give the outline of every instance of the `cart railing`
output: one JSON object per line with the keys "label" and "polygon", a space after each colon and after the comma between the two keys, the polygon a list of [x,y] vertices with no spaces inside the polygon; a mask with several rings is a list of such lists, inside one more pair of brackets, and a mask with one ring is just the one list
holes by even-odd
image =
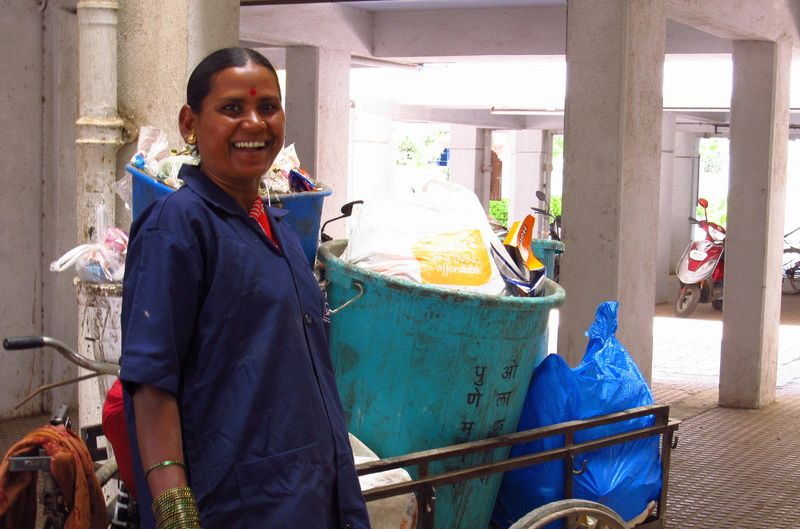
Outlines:
{"label": "cart railing", "polygon": [[[398,468],[415,469],[418,477],[413,480],[377,487],[364,491],[365,501],[371,501],[413,492],[417,494],[420,507],[418,528],[423,529],[433,529],[435,516],[435,487],[442,486],[556,460],[564,460],[564,498],[573,497],[573,476],[581,473],[585,468],[585,461],[577,471],[574,464],[581,454],[610,446],[653,436],[661,436],[662,487],[657,507],[657,519],[638,527],[649,528],[663,527],[666,518],[667,490],[671,450],[675,447],[677,438],[675,433],[681,421],[669,419],[669,405],[649,405],[588,419],[565,422],[496,437],[417,452],[405,455],[372,461],[356,465],[359,476]],[[430,465],[435,462],[462,456],[493,451],[498,449],[556,436],[564,436],[564,443],[562,447],[497,461],[430,475]],[[647,416],[654,416],[654,425],[585,441],[575,442],[575,432]]]}

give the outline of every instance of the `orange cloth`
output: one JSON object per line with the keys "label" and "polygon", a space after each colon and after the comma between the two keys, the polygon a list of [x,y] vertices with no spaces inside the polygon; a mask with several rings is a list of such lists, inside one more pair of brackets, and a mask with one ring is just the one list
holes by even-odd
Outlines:
{"label": "orange cloth", "polygon": [[0,529],[34,529],[36,521],[36,472],[10,472],[9,457],[27,453],[40,447],[52,458],[50,470],[62,494],[65,504],[70,510],[63,529],[104,529],[106,525],[105,501],[102,490],[94,474],[93,463],[85,445],[75,434],[61,426],[47,425],[31,432],[9,449],[0,466]]}

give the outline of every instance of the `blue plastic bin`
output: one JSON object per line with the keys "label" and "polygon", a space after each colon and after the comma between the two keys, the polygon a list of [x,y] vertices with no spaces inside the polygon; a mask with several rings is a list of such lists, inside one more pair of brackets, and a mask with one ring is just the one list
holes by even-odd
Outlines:
{"label": "blue plastic bin", "polygon": [[[546,296],[536,298],[493,296],[462,292],[419,284],[361,269],[340,259],[348,241],[325,242],[320,248],[319,259],[324,264],[330,307],[338,307],[358,294],[354,282],[363,286],[364,295],[331,316],[330,343],[336,378],[349,430],[382,458],[515,432],[534,368],[544,359],[547,349],[545,334],[550,310],[564,303],[564,290],[553,281],[546,281]],[[485,479],[475,479],[437,489],[436,529],[474,529],[487,527],[502,477],[500,473]],[[508,458],[508,449],[484,455],[448,461],[433,471],[460,469],[465,465]]]}
{"label": "blue plastic bin", "polygon": [[[283,218],[298,233],[303,250],[309,262],[313,267],[318,246],[321,215],[323,206],[324,198],[332,194],[332,190],[323,185],[321,190],[300,193],[271,195],[271,206],[286,208],[290,212]],[[169,194],[173,189],[155,180],[131,165],[127,165],[126,170],[133,176],[132,189],[132,219],[136,218],[154,201],[160,197]]]}

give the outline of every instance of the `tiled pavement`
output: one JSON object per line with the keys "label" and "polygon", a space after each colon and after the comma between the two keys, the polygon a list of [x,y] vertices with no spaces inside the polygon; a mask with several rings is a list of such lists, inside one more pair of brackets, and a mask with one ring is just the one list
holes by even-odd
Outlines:
{"label": "tiled pavement", "polygon": [[671,405],[673,415],[683,420],[679,430],[679,444],[672,457],[670,473],[667,529],[684,529],[739,528],[756,529],[794,528],[799,526],[800,498],[800,359],[800,296],[783,296],[779,342],[778,391],[776,402],[758,410],[742,410],[717,407],[721,328],[720,314],[707,305],[701,305],[692,319],[679,319],[672,317],[670,305],[658,306],[654,326],[654,352],[653,391],[657,401]]}
{"label": "tiled pavement", "polygon": [[[718,528],[763,529],[794,528],[800,526],[800,388],[800,296],[783,296],[782,321],[779,342],[778,394],[776,402],[758,410],[738,410],[718,407],[716,403],[719,365],[719,347],[722,329],[720,314],[702,304],[690,320],[673,318],[670,305],[657,305],[654,327],[653,391],[657,402],[671,405],[672,415],[681,419],[678,448],[673,452],[669,486],[667,529],[714,529]],[[33,428],[46,422],[48,416],[0,422],[0,453],[4,453],[11,443]]]}

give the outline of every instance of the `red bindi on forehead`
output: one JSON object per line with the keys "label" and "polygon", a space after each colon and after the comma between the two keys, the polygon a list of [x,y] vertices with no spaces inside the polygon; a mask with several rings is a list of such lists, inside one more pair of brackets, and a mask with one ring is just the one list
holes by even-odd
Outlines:
{"label": "red bindi on forehead", "polygon": [[249,91],[249,94],[252,96],[256,96],[257,92],[255,88],[253,87],[251,87]]}

